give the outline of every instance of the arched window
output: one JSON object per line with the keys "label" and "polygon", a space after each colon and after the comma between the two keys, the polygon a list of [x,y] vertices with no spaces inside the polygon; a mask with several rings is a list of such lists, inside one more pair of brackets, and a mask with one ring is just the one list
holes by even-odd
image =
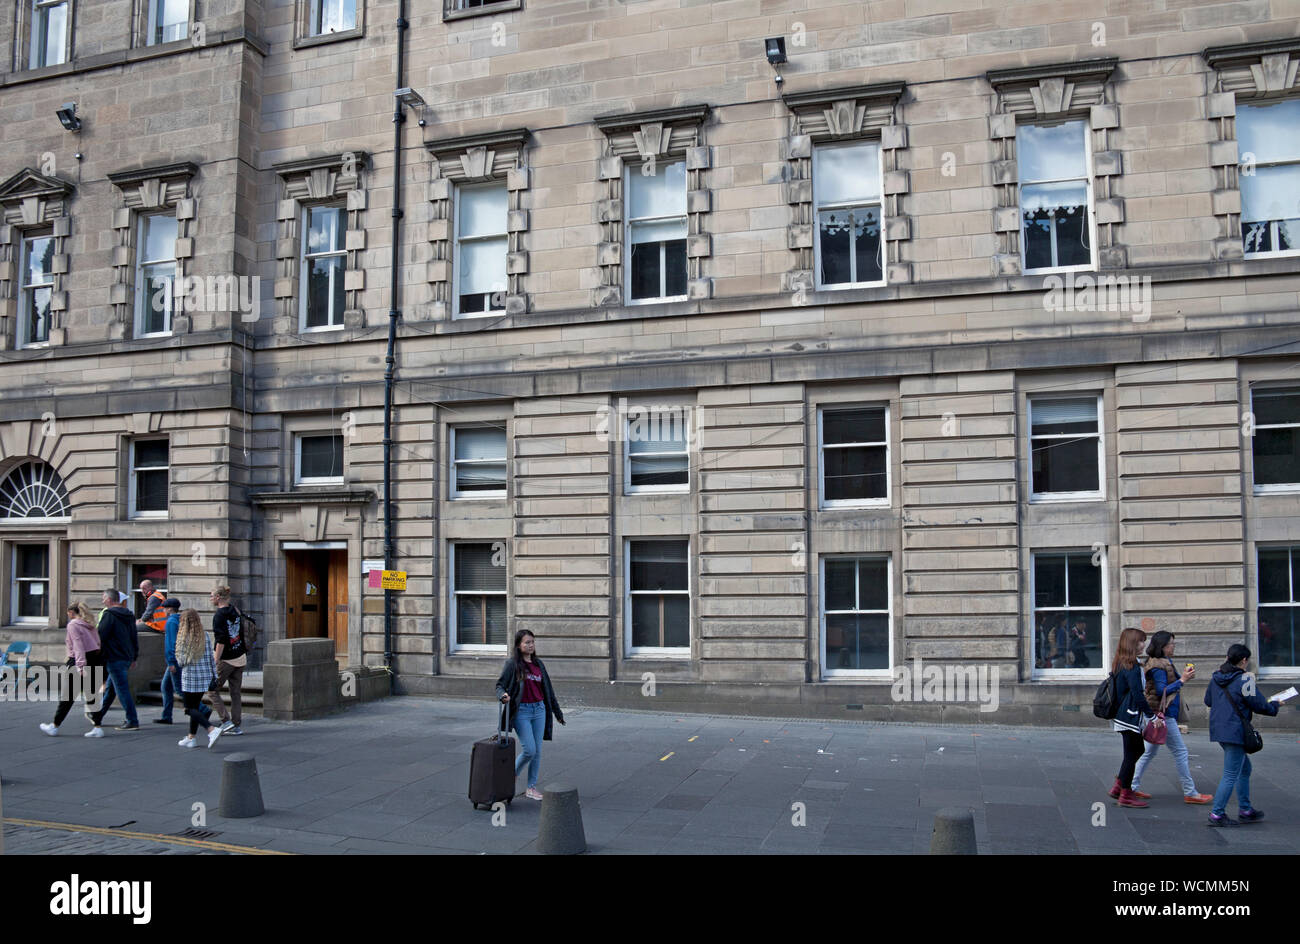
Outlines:
{"label": "arched window", "polygon": [[67,491],[57,473],[43,462],[27,462],[13,469],[0,485],[0,519],[62,519],[70,516]]}

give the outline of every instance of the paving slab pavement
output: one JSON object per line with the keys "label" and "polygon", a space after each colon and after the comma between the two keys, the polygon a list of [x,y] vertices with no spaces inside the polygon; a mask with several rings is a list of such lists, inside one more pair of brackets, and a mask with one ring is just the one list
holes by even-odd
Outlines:
{"label": "paving slab pavement", "polygon": [[[543,748],[541,784],[563,781],[578,788],[591,853],[764,854],[926,853],[935,812],[946,805],[972,808],[980,852],[1015,854],[1219,854],[1300,852],[1300,741],[1260,725],[1268,747],[1253,759],[1252,800],[1269,817],[1262,823],[1225,830],[1205,827],[1207,808],[1183,804],[1172,759],[1164,750],[1152,763],[1141,786],[1156,797],[1145,811],[1120,809],[1106,795],[1120,761],[1120,739],[1102,725],[1074,729],[789,720],[573,708]],[[308,722],[273,722],[246,715],[243,737],[223,736],[212,750],[177,748],[183,727],[151,724],[156,710],[144,710],[141,731],[85,740],[86,722],[74,711],[56,739],[38,731],[53,709],[42,703],[0,703],[0,771],[5,819],[123,830],[137,839],[11,824],[5,826],[5,853],[194,852],[165,841],[195,828],[196,810],[203,810],[202,830],[223,846],[309,854],[535,853],[540,804],[519,796],[501,815],[473,809],[466,796],[471,744],[492,732],[492,706],[481,699],[395,697]],[[267,813],[252,819],[224,819],[218,815],[221,757],[239,750],[255,755]],[[1221,750],[1195,729],[1187,738],[1198,789],[1213,793],[1221,770]]]}

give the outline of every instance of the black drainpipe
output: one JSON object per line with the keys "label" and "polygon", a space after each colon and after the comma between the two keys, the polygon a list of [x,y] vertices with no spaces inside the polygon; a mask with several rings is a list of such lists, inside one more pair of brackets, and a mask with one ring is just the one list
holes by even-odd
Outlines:
{"label": "black drainpipe", "polygon": [[[399,274],[401,222],[403,216],[401,195],[402,175],[402,126],[405,119],[404,104],[394,95],[394,162],[391,255],[390,302],[388,340],[386,357],[383,453],[384,551],[384,570],[393,570],[394,554],[392,519],[392,432],[393,386],[397,324],[401,316],[399,304],[400,284]],[[384,590],[384,664],[389,673],[390,694],[395,693],[395,676],[392,671],[393,590]],[[405,37],[409,25],[405,17],[406,0],[399,0],[397,26],[397,54],[395,91],[404,87]]]}

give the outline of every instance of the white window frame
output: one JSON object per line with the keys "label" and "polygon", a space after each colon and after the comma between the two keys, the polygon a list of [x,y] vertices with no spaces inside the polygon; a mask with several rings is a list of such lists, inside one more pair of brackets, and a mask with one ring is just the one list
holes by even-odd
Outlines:
{"label": "white window frame", "polygon": [[[1025,181],[1018,175],[1016,186],[1017,210],[1019,221],[1020,257],[1023,275],[1046,273],[1085,272],[1097,270],[1098,255],[1095,192],[1092,170],[1091,131],[1090,120],[1086,118],[1069,118],[1064,120],[1027,122],[1017,125],[1017,129],[1029,125],[1043,127],[1079,122],[1083,125],[1084,151],[1084,180],[1086,188],[1090,258],[1087,263],[1070,266],[1052,266],[1027,269],[1027,256],[1026,227],[1023,209],[1024,205],[1022,187],[1049,183],[1072,182],[1081,178],[1053,178]],[[1017,167],[1020,166],[1019,141],[1017,137],[1016,142]]]}
{"label": "white window frame", "polygon": [[1043,395],[1029,394],[1027,398],[1028,421],[1026,425],[1029,439],[1027,469],[1029,501],[1036,504],[1088,501],[1104,501],[1106,496],[1106,450],[1104,425],[1104,393],[1095,394],[1097,405],[1097,433],[1098,489],[1093,491],[1056,492],[1038,493],[1034,491],[1033,470],[1033,456],[1035,440],[1069,440],[1083,438],[1074,434],[1064,434],[1035,437],[1033,430],[1033,406],[1035,401],[1040,403],[1052,400],[1071,399],[1083,399],[1093,395],[1085,391],[1079,393]]}
{"label": "white window frame", "polygon": [[1265,604],[1261,602],[1259,573],[1260,575],[1259,557],[1260,551],[1275,550],[1288,550],[1288,596],[1291,601],[1296,601],[1296,576],[1294,566],[1295,557],[1300,550],[1300,545],[1293,543],[1270,544],[1256,544],[1255,569],[1255,617],[1253,626],[1254,642],[1252,661],[1255,673],[1260,677],[1273,676],[1285,676],[1290,677],[1296,675],[1297,665],[1264,666],[1260,660],[1261,647],[1258,635],[1260,610],[1264,608],[1280,610],[1289,609],[1300,610],[1300,602],[1291,602],[1284,604],[1275,603]]}
{"label": "white window frame", "polygon": [[[55,612],[50,596],[52,579],[51,573],[54,557],[50,543],[15,541],[10,545],[11,565],[10,591],[11,597],[10,616],[13,625],[34,626],[46,626]],[[24,617],[19,615],[19,604],[21,597],[19,590],[20,582],[44,584],[48,615],[41,617]],[[47,575],[43,578],[19,578],[18,573],[19,551],[20,547],[45,547],[47,556]]]}
{"label": "white window frame", "polygon": [[161,45],[173,42],[179,42],[188,38],[190,34],[190,19],[189,0],[178,0],[186,6],[185,35],[173,39],[166,39],[156,40],[155,36],[159,27],[159,16],[167,0],[146,0],[147,6],[147,19],[146,46]]}
{"label": "white window frame", "polygon": [[[859,553],[826,555],[819,557],[819,637],[821,676],[823,680],[850,678],[861,679],[894,678],[895,656],[895,642],[893,560],[890,554]],[[828,614],[837,615],[846,613],[867,614],[887,613],[888,625],[888,669],[833,669],[828,666],[826,618]],[[826,607],[826,562],[838,560],[850,560],[856,562],[866,560],[884,560],[886,564],[887,594],[888,609],[884,610],[844,610],[828,611]],[[860,570],[855,565],[855,604],[860,597],[858,593]]]}
{"label": "white window frame", "polygon": [[[504,419],[499,423],[460,424],[449,427],[448,448],[449,466],[452,472],[449,484],[449,499],[466,501],[479,500],[498,500],[508,497],[510,474],[509,438]],[[496,460],[460,460],[456,458],[456,437],[459,430],[486,429],[500,430],[502,437],[503,454],[500,463]],[[469,465],[482,464],[503,464],[506,469],[506,487],[499,490],[463,492],[459,490],[459,467],[463,464]]]}
{"label": "white window frame", "polygon": [[326,8],[330,6],[337,6],[341,20],[345,7],[344,0],[308,0],[308,12],[307,35],[313,37],[339,35],[357,30],[358,11],[356,5],[362,0],[355,0],[353,7],[353,20],[352,24],[341,29],[325,32],[317,29],[318,24],[322,25]]}
{"label": "white window frame", "polygon": [[461,319],[501,317],[505,315],[504,298],[508,291],[508,285],[502,285],[500,290],[503,300],[501,308],[491,308],[491,298],[496,292],[489,293],[487,310],[466,312],[461,310],[460,303],[460,281],[462,261],[461,242],[486,242],[504,239],[503,256],[509,256],[509,233],[506,227],[499,233],[462,236],[459,231],[461,219],[460,204],[461,193],[465,190],[484,190],[497,188],[508,191],[504,180],[494,180],[487,183],[468,185],[459,185],[454,188],[453,228],[453,265],[450,291],[452,304],[453,318]]}
{"label": "white window frame", "polygon": [[511,620],[509,596],[510,579],[509,568],[509,554],[506,555],[506,589],[498,591],[494,590],[480,590],[462,591],[465,595],[488,596],[500,596],[506,599],[506,643],[502,645],[491,645],[475,643],[461,643],[458,636],[458,592],[456,588],[456,553],[458,545],[486,544],[490,546],[497,542],[477,540],[454,540],[448,542],[448,593],[449,597],[448,626],[449,653],[509,653],[512,645],[512,635],[510,631]]}
{"label": "white window frame", "polygon": [[[890,507],[892,500],[892,478],[891,411],[889,403],[858,403],[847,402],[822,404],[818,407],[817,428],[818,486],[819,509],[825,510],[830,509],[880,507]],[[883,409],[885,434],[885,494],[884,498],[827,500],[825,482],[826,468],[824,434],[824,413],[829,412],[845,412],[864,409]],[[881,446],[880,442],[834,443],[831,449]]]}
{"label": "white window frame", "polygon": [[[885,233],[886,221],[885,215],[883,150],[878,139],[865,139],[855,141],[817,145],[813,151],[842,149],[874,145],[877,149],[877,178],[880,197],[878,205],[880,224],[879,248],[882,276],[879,280],[844,283],[825,283],[821,281],[822,268],[821,237],[819,223],[819,216],[822,210],[865,208],[872,205],[855,203],[842,204],[832,203],[822,206],[820,202],[818,175],[814,170],[812,177],[813,198],[812,213],[815,285],[818,291],[830,291],[883,286],[887,284],[886,239]],[[850,264],[855,267],[856,263],[851,255]]]}
{"label": "white window frame", "polygon": [[[331,201],[301,207],[299,266],[299,278],[300,294],[298,327],[300,333],[312,333],[344,330],[345,326],[346,292],[345,287],[344,310],[328,312],[328,323],[317,326],[308,326],[309,276],[312,259],[321,258],[342,257],[343,264],[337,271],[337,278],[344,279],[346,285],[347,261],[346,236],[348,219],[345,202]],[[324,208],[340,210],[339,222],[344,236],[343,248],[315,253],[309,251],[311,210]],[[333,293],[332,289],[329,295],[332,305]]]}
{"label": "white window frame", "polygon": [[[1279,494],[1300,492],[1300,481],[1289,483],[1258,484],[1256,480],[1256,472],[1254,452],[1254,434],[1249,438],[1251,451],[1251,476],[1252,493],[1256,495]],[[1250,411],[1252,417],[1256,415],[1254,400],[1257,393],[1267,394],[1295,390],[1300,396],[1300,386],[1281,384],[1273,385],[1263,383],[1250,385]],[[1293,424],[1289,423],[1263,424],[1255,423],[1253,427],[1256,434],[1261,429],[1296,429],[1296,435],[1300,437],[1300,420]]]}
{"label": "white window frame", "polygon": [[686,483],[662,485],[644,485],[636,486],[631,484],[631,472],[632,458],[630,432],[631,416],[625,410],[619,420],[622,425],[623,481],[625,495],[644,494],[675,494],[689,493],[693,484],[693,478],[691,474],[691,451],[692,437],[697,434],[692,427],[692,409],[685,405],[656,404],[664,409],[650,411],[653,416],[668,413],[681,413],[685,426],[685,438],[682,451],[646,453],[639,453],[638,457],[673,456],[681,455],[685,460],[687,479]]}
{"label": "white window frame", "polygon": [[[1300,244],[1296,248],[1287,250],[1249,251],[1245,250],[1245,203],[1243,197],[1241,218],[1244,259],[1290,257],[1300,255]],[[1254,162],[1253,169],[1290,166],[1300,169],[1300,132],[1296,132],[1296,156],[1295,160]],[[1275,100],[1268,102],[1242,103],[1238,106],[1237,121],[1239,126],[1241,118],[1241,109],[1260,108],[1281,103]],[[1270,223],[1272,245],[1278,245],[1276,223]]]}
{"label": "white window frame", "polygon": [[[346,472],[338,476],[323,476],[303,477],[302,472],[301,462],[302,456],[302,441],[305,437],[312,438],[319,438],[328,437],[343,440],[343,435],[324,430],[315,431],[307,430],[294,433],[293,441],[294,445],[294,464],[293,469],[295,486],[340,485],[345,484]],[[346,445],[341,443],[340,454],[340,462],[342,465]]]}
{"label": "white window frame", "polygon": [[[623,547],[624,567],[623,615],[624,619],[624,658],[658,658],[690,660],[695,637],[694,626],[696,607],[692,588],[693,564],[694,560],[690,537],[685,536],[640,536],[625,538]],[[637,647],[632,645],[632,609],[633,595],[685,595],[688,600],[688,644],[684,647]],[[687,587],[685,591],[632,591],[631,547],[632,543],[684,543],[686,547],[686,569]]]}
{"label": "white window frame", "polygon": [[[1091,548],[1039,548],[1030,550],[1028,581],[1029,585],[1029,598],[1030,662],[1031,680],[1062,680],[1067,681],[1090,680],[1105,677],[1109,672],[1109,655],[1112,651],[1109,619],[1108,549],[1104,545],[1100,550],[1099,568],[1101,572],[1100,606],[1069,605],[1069,567],[1067,559],[1065,572],[1066,606],[1038,608],[1037,604],[1036,581],[1036,560],[1038,556],[1080,556],[1090,558],[1098,552]],[[1042,669],[1034,667],[1036,648],[1037,616],[1040,612],[1063,613],[1075,611],[1100,612],[1102,665],[1081,669]]]}
{"label": "white window frame", "polygon": [[[128,481],[128,518],[135,519],[144,518],[165,519],[169,517],[170,509],[170,442],[168,437],[149,436],[129,439],[127,443]],[[158,471],[164,469],[167,473],[168,508],[163,510],[138,510],[137,505],[138,495],[137,472],[142,471]],[[143,442],[160,442],[168,443],[168,464],[164,466],[146,466],[141,469],[136,466],[136,444]]]}
{"label": "white window frame", "polygon": [[[179,273],[179,261],[176,257],[174,244],[171,257],[147,260],[144,255],[147,244],[146,233],[152,219],[159,218],[175,218],[175,206],[159,212],[138,214],[135,274],[136,313],[134,338],[169,337],[173,332],[177,284]],[[173,269],[169,282],[165,319],[165,331],[145,332],[146,311],[150,300],[145,281],[145,271],[148,266],[171,262]]]}
{"label": "white window frame", "polygon": [[[623,225],[624,264],[623,269],[623,289],[625,304],[631,306],[635,305],[662,304],[688,300],[689,295],[661,296],[639,299],[632,299],[632,229],[634,223],[669,222],[680,219],[684,226],[688,243],[686,260],[687,264],[687,282],[689,286],[689,258],[690,217],[689,206],[679,215],[632,218],[631,180],[636,176],[642,176],[641,168],[646,162],[625,165],[623,185],[625,198],[626,218]],[[666,292],[666,252],[661,245],[660,272],[660,289]],[[670,166],[680,163],[685,165],[685,156],[676,157],[656,158],[657,168]],[[683,192],[689,196],[689,171],[688,169]]]}
{"label": "white window frame", "polygon": [[[70,0],[27,0],[30,19],[30,28],[28,32],[28,47],[26,59],[28,69],[37,69],[67,63],[69,55],[69,36],[71,29],[72,7]],[[59,59],[55,62],[37,62],[36,41],[43,17],[48,24],[49,11],[58,6],[65,6],[63,34],[59,46]],[[41,47],[43,51],[48,46],[48,42]]]}
{"label": "white window frame", "polygon": [[[30,283],[26,281],[30,271],[31,248],[34,241],[48,239],[52,242],[56,239],[51,233],[42,235],[23,235],[22,241],[20,264],[19,317],[17,327],[17,347],[22,348],[40,348],[49,346],[49,333],[51,325],[47,322],[45,339],[35,341],[27,336],[35,290],[42,288],[49,288],[52,296],[56,285],[52,273],[47,273],[48,282],[38,283]],[[52,306],[48,316],[50,321],[53,316]]]}

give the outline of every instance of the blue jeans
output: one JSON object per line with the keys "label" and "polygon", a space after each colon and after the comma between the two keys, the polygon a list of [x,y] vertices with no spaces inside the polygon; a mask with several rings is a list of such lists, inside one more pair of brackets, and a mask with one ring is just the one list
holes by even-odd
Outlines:
{"label": "blue jeans", "polygon": [[131,663],[127,661],[110,661],[106,666],[108,678],[106,684],[101,708],[92,714],[92,723],[97,727],[101,725],[104,717],[116,698],[121,700],[128,725],[139,725],[136,707],[131,694],[128,681],[128,674]]}
{"label": "blue jeans", "polygon": [[160,684],[163,702],[161,718],[166,721],[173,721],[173,708],[174,698],[181,694],[179,668],[174,674],[170,665],[165,671],[163,678]]}
{"label": "blue jeans", "polygon": [[[1197,793],[1194,780],[1190,772],[1188,757],[1189,753],[1175,719],[1169,719],[1166,726],[1167,736],[1166,743],[1174,759],[1184,796],[1191,796]],[[1141,778],[1146,767],[1159,750],[1159,745],[1147,742],[1142,758],[1138,760],[1132,782],[1132,790],[1138,790]]]}
{"label": "blue jeans", "polygon": [[546,712],[544,702],[528,702],[519,705],[512,725],[518,734],[521,751],[515,762],[516,777],[526,763],[528,766],[528,788],[536,788],[540,767],[541,747],[545,731]]}
{"label": "blue jeans", "polygon": [[1239,808],[1243,812],[1252,808],[1249,795],[1252,765],[1242,745],[1230,744],[1221,744],[1224,754],[1224,768],[1222,778],[1215,793],[1211,812],[1215,817],[1224,815],[1227,804],[1235,788],[1237,793]]}

